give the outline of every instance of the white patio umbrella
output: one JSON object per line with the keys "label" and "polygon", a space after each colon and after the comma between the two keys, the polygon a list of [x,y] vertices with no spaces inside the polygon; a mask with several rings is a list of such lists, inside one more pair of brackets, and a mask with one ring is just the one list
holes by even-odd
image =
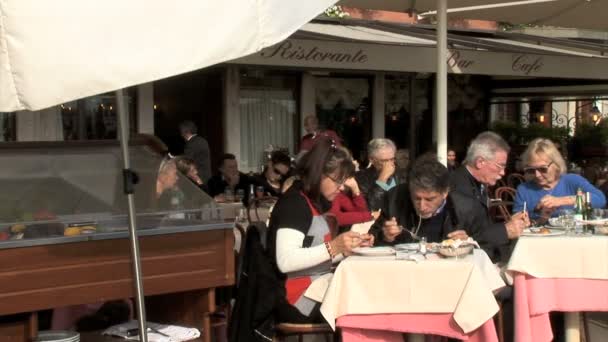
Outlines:
{"label": "white patio umbrella", "polygon": [[[331,0],[286,1],[282,0],[225,0],[221,1],[183,0],[175,2],[163,0],[105,0],[101,1],[73,0],[40,1],[36,0],[0,0],[0,113],[22,110],[37,110],[84,97],[115,90],[121,131],[120,137],[126,175],[130,174],[126,112],[121,89],[127,87],[187,72],[248,55],[283,40],[335,2]],[[131,249],[140,332],[146,330],[141,270],[132,191],[124,190],[128,197]],[[147,335],[142,333],[142,340],[147,341]]]}

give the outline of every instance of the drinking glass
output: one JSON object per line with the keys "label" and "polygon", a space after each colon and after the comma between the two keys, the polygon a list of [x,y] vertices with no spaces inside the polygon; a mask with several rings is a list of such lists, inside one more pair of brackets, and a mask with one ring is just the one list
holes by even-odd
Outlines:
{"label": "drinking glass", "polygon": [[232,189],[228,188],[226,188],[224,192],[225,201],[228,202],[234,202],[234,195]]}
{"label": "drinking glass", "polygon": [[592,219],[597,220],[607,219],[608,211],[605,209],[593,209],[592,212]]}
{"label": "drinking glass", "polygon": [[572,234],[576,226],[576,223],[574,217],[574,210],[570,209],[562,209],[559,216],[561,225],[565,228],[566,232],[567,236],[568,235]]}
{"label": "drinking glass", "polygon": [[256,198],[260,198],[264,197],[265,193],[264,188],[263,186],[257,186],[256,189]]}
{"label": "drinking glass", "polygon": [[240,202],[242,202],[245,196],[245,191],[242,189],[237,189],[236,192],[236,196],[235,201]]}

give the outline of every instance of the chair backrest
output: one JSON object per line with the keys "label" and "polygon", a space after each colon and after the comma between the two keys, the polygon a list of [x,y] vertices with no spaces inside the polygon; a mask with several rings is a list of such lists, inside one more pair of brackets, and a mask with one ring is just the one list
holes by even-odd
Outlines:
{"label": "chair backrest", "polygon": [[511,211],[516,192],[516,189],[506,186],[500,187],[495,190],[494,194],[495,198],[502,200],[498,204],[498,210],[499,218],[506,221],[511,218]]}
{"label": "chair backrest", "polygon": [[494,193],[496,199],[499,199],[503,201],[513,201],[515,197],[516,192],[515,188],[507,186],[497,187]]}
{"label": "chair backrest", "polygon": [[253,222],[246,227],[244,227],[238,223],[235,224],[235,228],[236,228],[241,237],[241,243],[238,250],[236,252],[236,261],[235,265],[236,277],[236,285],[238,286],[242,269],[242,267],[245,255],[245,248],[246,248],[248,232],[252,230],[256,230],[259,236],[260,243],[265,250],[266,246],[267,227],[265,223],[259,221],[257,222]]}

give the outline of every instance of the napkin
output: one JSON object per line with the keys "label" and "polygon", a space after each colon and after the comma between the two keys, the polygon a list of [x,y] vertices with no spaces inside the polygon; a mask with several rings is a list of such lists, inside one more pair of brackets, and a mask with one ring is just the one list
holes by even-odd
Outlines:
{"label": "napkin", "polygon": [[[194,339],[200,337],[200,333],[198,329],[194,328],[189,328],[173,325],[165,325],[151,322],[147,322],[148,331],[147,335],[150,342],[179,342]],[[101,333],[104,335],[108,335],[120,337],[129,340],[139,340],[139,336],[127,336],[127,331],[133,329],[138,328],[138,321],[133,320],[126,323],[115,325],[108,328]]]}
{"label": "napkin", "polygon": [[353,224],[351,227],[351,231],[356,232],[360,234],[367,234],[369,230],[375,221],[370,221],[361,223]]}
{"label": "napkin", "polygon": [[314,279],[305,292],[304,296],[318,302],[322,302],[331,280],[333,276],[333,273],[328,273],[318,277],[318,278]]}

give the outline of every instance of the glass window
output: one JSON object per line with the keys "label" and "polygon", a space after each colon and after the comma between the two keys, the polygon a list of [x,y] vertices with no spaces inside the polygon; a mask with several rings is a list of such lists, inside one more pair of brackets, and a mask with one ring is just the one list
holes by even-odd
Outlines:
{"label": "glass window", "polygon": [[265,162],[266,154],[265,150],[274,149],[282,149],[294,153],[297,134],[298,120],[298,108],[299,78],[297,73],[271,71],[256,69],[241,70],[241,85],[239,99],[241,138],[240,136],[241,151],[239,165],[242,170],[257,171],[261,170]]}
{"label": "glass window", "polygon": [[[62,120],[64,140],[96,140],[117,139],[118,121],[116,103],[114,92],[105,94],[94,96],[63,104],[60,107]],[[127,104],[127,109],[130,116],[130,129],[133,134],[137,131],[136,119],[135,110],[136,112],[135,94],[135,90],[129,90],[125,92],[125,100]]]}
{"label": "glass window", "polygon": [[320,128],[333,130],[342,138],[344,145],[350,149],[355,159],[361,161],[365,160],[366,145],[371,138],[371,104],[370,100],[371,90],[371,79],[363,76],[319,76],[315,77],[316,107]]}
{"label": "glass window", "polygon": [[0,141],[16,141],[16,130],[15,113],[8,113],[0,112]]}
{"label": "glass window", "polygon": [[[429,100],[428,79],[426,74],[396,74],[394,75],[386,75],[385,80],[385,136],[394,141],[398,148],[409,148],[414,155],[417,150],[426,148],[428,141],[432,135],[432,131],[428,132],[432,117],[428,104]],[[411,124],[410,114],[413,110],[415,117],[416,129],[416,143],[424,145],[410,147]],[[414,101],[410,104],[412,97]]]}

